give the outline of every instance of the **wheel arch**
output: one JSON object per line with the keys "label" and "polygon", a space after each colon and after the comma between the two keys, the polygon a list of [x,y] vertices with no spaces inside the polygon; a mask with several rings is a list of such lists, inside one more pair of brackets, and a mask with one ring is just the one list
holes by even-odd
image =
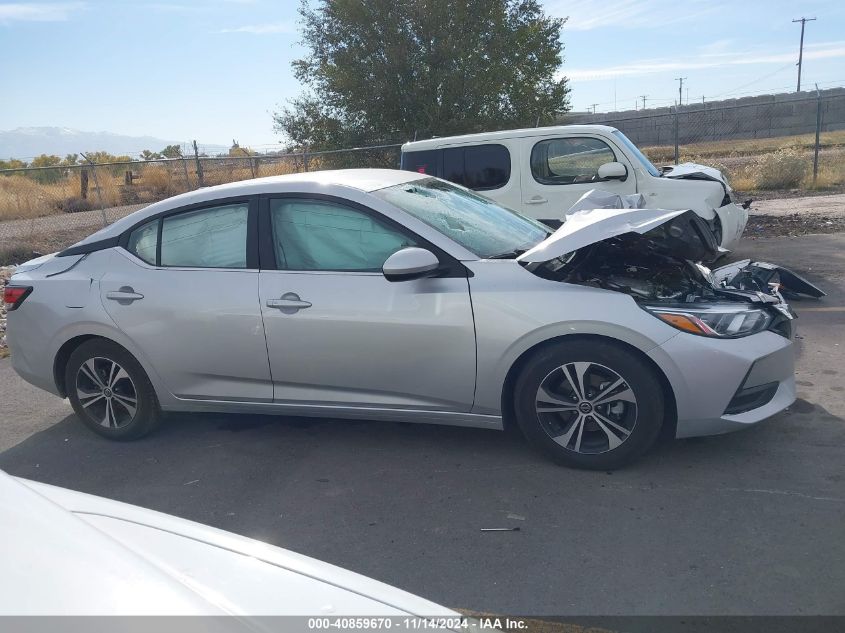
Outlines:
{"label": "wheel arch", "polygon": [[131,355],[131,352],[118,342],[105,336],[90,334],[83,334],[71,338],[61,345],[55,356],[53,366],[53,374],[56,386],[59,392],[62,397],[67,397],[67,387],[65,383],[65,376],[67,364],[74,351],[79,348],[82,344],[95,339],[103,340],[118,346]]}
{"label": "wheel arch", "polygon": [[506,431],[515,431],[519,428],[515,420],[514,389],[517,378],[525,365],[533,355],[551,345],[563,342],[585,341],[605,342],[627,350],[652,369],[660,384],[664,397],[665,413],[661,431],[661,437],[668,438],[674,438],[677,421],[677,411],[676,396],[669,380],[661,368],[645,352],[633,345],[612,337],[596,334],[567,334],[553,337],[537,343],[522,352],[512,364],[507,373],[503,384],[501,396],[501,409],[503,426]]}

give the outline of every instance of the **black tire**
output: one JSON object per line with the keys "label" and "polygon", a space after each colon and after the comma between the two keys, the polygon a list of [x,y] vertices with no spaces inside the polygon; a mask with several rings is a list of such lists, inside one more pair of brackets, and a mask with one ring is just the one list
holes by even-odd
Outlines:
{"label": "black tire", "polygon": [[[114,440],[132,440],[140,438],[154,430],[161,422],[161,412],[155,392],[143,368],[129,352],[115,343],[104,339],[92,339],[82,344],[70,355],[65,371],[65,384],[68,397],[74,410],[79,418],[88,428],[102,436]],[[115,370],[113,383],[108,381],[113,366],[125,373]],[[133,394],[135,406],[133,412]]]}
{"label": "black tire", "polygon": [[[514,402],[517,422],[529,443],[562,465],[586,469],[609,470],[619,468],[634,461],[652,447],[658,437],[664,418],[664,395],[659,381],[652,368],[630,351],[611,342],[579,340],[553,344],[541,349],[531,357],[522,370],[515,384]],[[581,381],[593,395],[607,389],[606,403],[600,404],[602,397],[595,397],[596,405],[587,406],[574,390],[579,381],[576,368],[585,370]],[[564,412],[543,412],[543,408],[556,406]],[[608,389],[609,385],[621,378],[622,382],[614,389]],[[615,427],[605,424],[609,418]],[[635,398],[633,403],[624,399]],[[542,384],[545,391],[538,392]]]}

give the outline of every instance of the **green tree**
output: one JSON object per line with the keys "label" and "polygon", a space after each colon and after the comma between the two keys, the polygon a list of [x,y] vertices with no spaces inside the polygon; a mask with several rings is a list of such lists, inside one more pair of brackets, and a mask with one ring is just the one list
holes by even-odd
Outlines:
{"label": "green tree", "polygon": [[178,158],[182,157],[182,151],[180,145],[172,144],[174,145],[169,145],[160,151],[161,155],[166,158]]}
{"label": "green tree", "polygon": [[78,164],[79,155],[74,153],[66,155],[61,164],[67,166],[72,166]]}
{"label": "green tree", "polygon": [[59,165],[61,163],[61,159],[59,156],[43,154],[33,159],[30,165],[32,167],[51,167]]}
{"label": "green tree", "polygon": [[295,145],[318,149],[512,127],[551,121],[555,114],[569,109],[567,78],[559,76],[563,47],[560,36],[565,19],[550,18],[543,13],[539,0],[468,0],[460,4],[442,0],[316,0],[316,5],[303,0],[300,11],[306,56],[293,62],[294,75],[308,88],[304,94],[274,115],[275,130],[286,135]]}
{"label": "green tree", "polygon": [[140,156],[142,160],[147,161],[154,160],[162,158],[162,154],[158,152],[154,152],[145,149],[141,152]]}
{"label": "green tree", "polygon": [[8,159],[10,160],[0,160],[0,170],[11,169],[18,169],[27,167],[27,163],[13,158]]}

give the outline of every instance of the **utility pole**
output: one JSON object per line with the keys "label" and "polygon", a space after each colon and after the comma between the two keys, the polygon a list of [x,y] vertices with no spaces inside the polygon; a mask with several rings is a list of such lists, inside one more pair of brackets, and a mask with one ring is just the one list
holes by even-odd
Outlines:
{"label": "utility pole", "polygon": [[596,113],[596,109],[597,105],[600,105],[597,103],[593,103],[595,104],[591,104],[592,112],[594,114]]}
{"label": "utility pole", "polygon": [[680,82],[679,83],[679,96],[678,105],[681,105],[683,102],[683,82],[688,78],[686,77],[680,77],[675,79]]}
{"label": "utility pole", "polygon": [[649,95],[641,95],[640,97],[642,100],[643,104],[642,108],[643,110],[646,109],[646,100]]}
{"label": "utility pole", "polygon": [[801,22],[801,31],[799,53],[799,59],[797,65],[798,67],[797,92],[801,92],[801,73],[802,69],[803,47],[805,24],[808,21],[815,21],[817,18],[806,18],[802,16],[802,18],[792,20],[793,23]]}

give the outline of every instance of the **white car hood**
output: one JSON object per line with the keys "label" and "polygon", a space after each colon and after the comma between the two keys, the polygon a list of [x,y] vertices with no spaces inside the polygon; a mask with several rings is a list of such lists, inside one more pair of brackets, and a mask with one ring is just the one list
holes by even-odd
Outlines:
{"label": "white car hood", "polygon": [[[244,623],[246,616],[273,615],[309,615],[458,616],[453,611],[383,583],[274,546],[164,514],[97,497],[11,477],[0,472],[0,615],[240,615],[234,622]],[[214,622],[233,624],[228,618]]]}
{"label": "white car hood", "polygon": [[561,227],[545,240],[519,256],[516,261],[528,263],[549,261],[603,240],[627,233],[643,234],[680,215],[687,212],[686,210],[601,208],[581,210],[566,216],[566,221]]}
{"label": "white car hood", "polygon": [[673,166],[670,171],[664,172],[664,177],[676,179],[694,179],[718,181],[725,187],[727,192],[732,191],[723,174],[716,168],[689,162]]}

